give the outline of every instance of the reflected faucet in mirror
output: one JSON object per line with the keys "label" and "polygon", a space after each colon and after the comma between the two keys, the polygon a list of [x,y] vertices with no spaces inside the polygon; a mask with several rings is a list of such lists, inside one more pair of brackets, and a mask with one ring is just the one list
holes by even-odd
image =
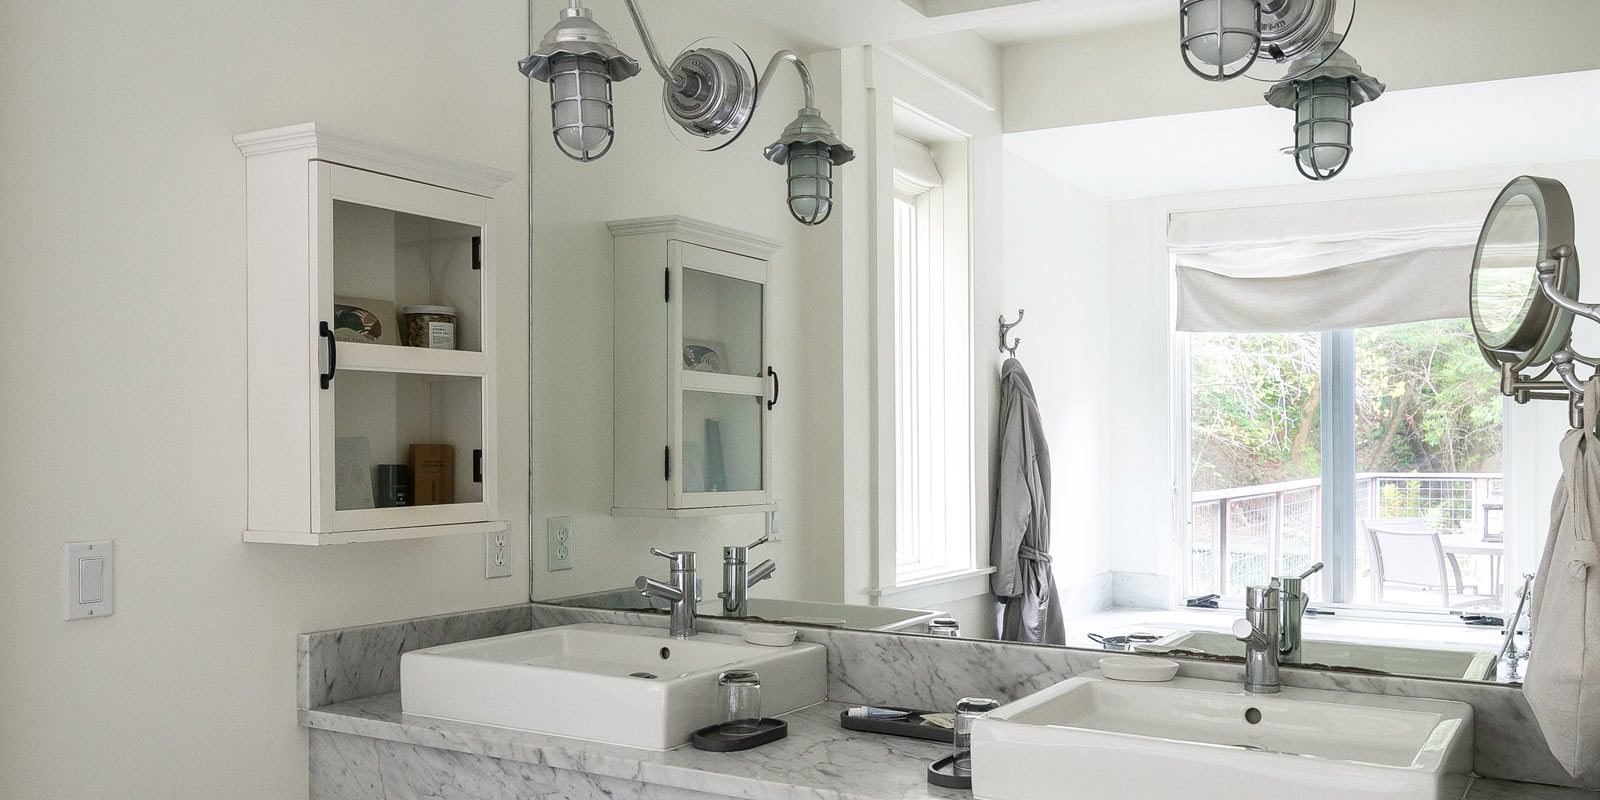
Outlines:
{"label": "reflected faucet in mirror", "polygon": [[748,616],[749,589],[774,574],[777,565],[769,558],[752,568],[748,567],[748,551],[770,541],[769,536],[764,536],[747,546],[729,546],[723,548],[723,590],[717,595],[721,599],[724,616]]}
{"label": "reflected faucet in mirror", "polygon": [[1246,593],[1246,617],[1233,623],[1234,636],[1246,644],[1246,664],[1245,689],[1253,693],[1271,694],[1280,691],[1279,668],[1281,663],[1298,663],[1303,642],[1301,625],[1309,597],[1303,587],[1303,581],[1324,568],[1320,561],[1298,576],[1274,577],[1268,585],[1248,587]]}
{"label": "reflected faucet in mirror", "polygon": [[670,603],[670,635],[675,638],[688,638],[697,635],[696,620],[694,551],[678,551],[668,552],[652,547],[650,553],[667,559],[670,563],[669,585],[645,576],[639,576],[635,582],[635,588],[642,596],[664,599]]}

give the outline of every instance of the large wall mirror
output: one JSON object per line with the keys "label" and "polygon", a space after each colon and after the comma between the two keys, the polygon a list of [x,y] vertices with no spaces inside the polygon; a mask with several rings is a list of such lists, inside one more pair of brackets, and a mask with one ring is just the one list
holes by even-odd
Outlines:
{"label": "large wall mirror", "polygon": [[[558,204],[534,197],[535,248],[595,285],[535,276],[532,410],[535,471],[529,595],[536,602],[666,614],[668,602],[638,590],[638,577],[667,581],[669,563],[650,550],[695,552],[699,614],[910,635],[1019,640],[1058,646],[1242,660],[1245,646],[1233,633],[1251,586],[1279,585],[1301,638],[1290,661],[1303,666],[1461,681],[1519,682],[1528,653],[1523,597],[1543,545],[1557,472],[1548,458],[1569,422],[1559,404],[1521,403],[1567,390],[1556,364],[1571,338],[1574,314],[1548,299],[1542,280],[1576,297],[1577,259],[1552,258],[1550,247],[1588,236],[1565,194],[1600,193],[1600,139],[1560,132],[1586,127],[1572,97],[1600,94],[1600,74],[1583,72],[1415,88],[1377,53],[1362,53],[1392,84],[1381,101],[1362,106],[1358,154],[1333,182],[1306,182],[1268,140],[1258,107],[1001,133],[1000,115],[889,63],[874,71],[878,102],[832,120],[864,153],[842,190],[828,225],[806,229],[776,202],[783,174],[759,153],[800,99],[798,89],[755,111],[751,134],[712,154],[682,149],[658,114],[635,113],[660,91],[654,77],[617,84],[617,144],[604,158],[578,164],[534,136],[532,166],[571,190]],[[1054,606],[1047,625],[1009,625],[994,592],[1051,574]],[[689,45],[698,28],[660,13],[655,38],[668,54]],[[880,203],[868,246],[837,232],[868,202]],[[617,8],[596,6],[625,52],[642,47]],[[1475,131],[1474,147],[1451,148],[1401,131]],[[535,41],[564,3],[531,0]],[[1152,168],[1152,154],[1175,140],[1196,157]],[[549,100],[535,84],[530,128],[548,128]],[[1030,533],[1048,492],[1048,541]],[[635,187],[645,163],[672,182]],[[636,381],[654,369],[668,376],[655,388]]]}

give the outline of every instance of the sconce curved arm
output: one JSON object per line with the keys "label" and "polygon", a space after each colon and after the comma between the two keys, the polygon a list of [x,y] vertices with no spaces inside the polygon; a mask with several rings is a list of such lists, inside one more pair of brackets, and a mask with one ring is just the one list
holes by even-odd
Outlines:
{"label": "sconce curved arm", "polygon": [[765,96],[768,88],[781,64],[785,62],[792,63],[799,74],[804,90],[804,108],[814,108],[814,85],[809,69],[800,56],[792,50],[782,50],[773,55],[757,83],[756,95],[758,104]]}
{"label": "sconce curved arm", "polygon": [[684,83],[684,77],[673,72],[662,59],[638,6],[636,0],[625,0],[625,4],[636,28],[640,35],[649,59],[654,68],[665,82],[676,88],[681,88]]}

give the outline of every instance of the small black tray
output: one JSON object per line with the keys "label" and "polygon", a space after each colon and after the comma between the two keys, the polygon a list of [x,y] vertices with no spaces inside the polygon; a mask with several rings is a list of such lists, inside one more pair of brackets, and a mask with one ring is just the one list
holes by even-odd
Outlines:
{"label": "small black tray", "polygon": [[714,752],[732,752],[746,750],[785,738],[788,732],[787,723],[782,720],[770,718],[762,718],[758,724],[756,731],[748,733],[727,733],[722,730],[727,723],[720,723],[697,730],[692,736],[691,743],[694,748]]}
{"label": "small black tray", "polygon": [[954,789],[965,789],[970,790],[972,786],[971,776],[957,776],[953,772],[954,755],[950,755],[930,764],[927,769],[927,782],[938,787]]}
{"label": "small black tray", "polygon": [[901,719],[887,720],[848,716],[848,710],[840,711],[840,724],[845,729],[913,738],[949,744],[953,742],[954,730],[926,723],[923,719],[923,715],[937,712],[889,706],[874,706],[886,710],[911,712],[909,716]]}

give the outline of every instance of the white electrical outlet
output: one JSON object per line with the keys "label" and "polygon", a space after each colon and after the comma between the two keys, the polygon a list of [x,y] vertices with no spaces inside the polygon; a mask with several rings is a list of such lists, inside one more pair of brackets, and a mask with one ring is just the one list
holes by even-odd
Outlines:
{"label": "white electrical outlet", "polygon": [[573,568],[572,540],[574,528],[572,517],[554,517],[547,520],[547,571],[559,571]]}
{"label": "white electrical outlet", "polygon": [[508,577],[513,574],[513,568],[509,551],[508,536],[505,532],[485,534],[484,575],[486,579]]}

